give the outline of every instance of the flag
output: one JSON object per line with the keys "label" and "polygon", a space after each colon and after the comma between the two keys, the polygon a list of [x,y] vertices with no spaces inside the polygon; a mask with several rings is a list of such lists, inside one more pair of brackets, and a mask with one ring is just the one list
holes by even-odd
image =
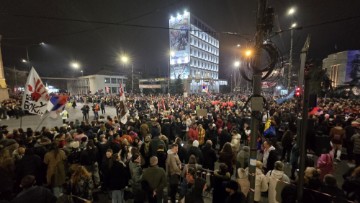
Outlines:
{"label": "flag", "polygon": [[120,102],[118,107],[119,117],[121,123],[126,124],[127,122],[127,117],[129,113],[129,112],[126,105],[126,100],[124,92],[122,87],[122,83],[120,83],[119,96],[120,94]]}
{"label": "flag", "polygon": [[295,93],[295,90],[293,90],[290,94],[285,97],[277,99],[276,102],[277,104],[281,104],[293,98]]}
{"label": "flag", "polygon": [[42,115],[46,112],[47,108],[47,104],[49,100],[49,95],[47,90],[34,68],[32,68],[27,79],[26,86],[25,84],[25,89],[22,101],[22,109],[27,111],[32,114],[35,114]]}
{"label": "flag", "polygon": [[64,108],[68,100],[68,95],[64,94],[58,94],[60,95],[55,95],[51,97],[49,101],[47,106],[47,110],[50,112],[55,112],[56,116],[53,113],[53,119],[54,117],[56,118],[58,113],[60,113]]}

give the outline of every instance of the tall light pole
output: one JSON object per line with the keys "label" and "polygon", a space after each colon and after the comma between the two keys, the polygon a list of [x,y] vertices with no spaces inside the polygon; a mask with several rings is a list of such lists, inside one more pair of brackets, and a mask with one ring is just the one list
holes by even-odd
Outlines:
{"label": "tall light pole", "polygon": [[[121,55],[121,60],[124,64],[128,64],[130,60],[128,56],[124,55],[122,57]],[[131,79],[132,77],[131,82],[131,93],[133,93],[133,83],[134,85],[133,80],[133,63],[131,63]]]}
{"label": "tall light pole", "polygon": [[236,60],[233,65],[234,65],[234,88],[236,91],[237,87],[237,77],[238,69],[240,66],[240,61],[238,60]]}
{"label": "tall light pole", "polygon": [[171,50],[169,53],[170,56],[169,59],[168,76],[168,92],[170,95],[170,86],[171,74],[170,76],[171,70],[170,71],[171,67],[171,58],[175,56],[175,52]]}
{"label": "tall light pole", "polygon": [[29,49],[34,46],[43,46],[47,45],[43,42],[39,42],[41,43],[28,45],[25,47],[26,51],[26,59],[22,59],[23,64],[24,63],[28,63],[29,69],[30,72],[31,67],[29,53]]}
{"label": "tall light pole", "polygon": [[[294,29],[296,28],[297,24],[294,22],[293,22],[290,28],[291,28],[290,35],[290,45],[289,62],[288,74],[287,85],[287,89],[290,90],[291,86],[291,74],[293,63],[293,57],[292,59],[293,51],[293,41]],[[296,11],[294,7],[292,7],[288,10],[287,14],[288,16],[292,16],[294,15]]]}

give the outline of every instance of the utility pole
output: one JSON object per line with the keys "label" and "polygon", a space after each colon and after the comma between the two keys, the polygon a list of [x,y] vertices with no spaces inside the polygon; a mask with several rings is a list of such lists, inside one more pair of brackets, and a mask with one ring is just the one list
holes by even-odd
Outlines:
{"label": "utility pole", "polygon": [[[306,77],[305,74],[305,66],[307,54],[309,48],[310,42],[310,37],[308,36],[303,48],[302,47],[301,56],[301,63],[299,77],[299,82],[298,84],[303,92],[302,117],[300,121],[301,128],[300,132],[299,143],[300,158],[299,167],[299,180],[297,190],[297,201],[302,202],[303,193],[304,177],[305,166],[306,148],[306,137],[308,125],[308,111],[309,97],[310,87],[309,87],[311,76],[308,72]],[[303,85],[304,83],[304,78],[305,80],[305,85]]]}
{"label": "utility pole", "polygon": [[291,83],[291,76],[293,64],[293,56],[292,58],[293,52],[293,40],[294,28],[292,28],[290,32],[291,37],[290,44],[289,62],[288,75],[287,88],[290,93]]}
{"label": "utility pole", "polygon": [[254,63],[253,68],[254,68],[252,81],[253,83],[253,94],[251,100],[251,129],[250,150],[249,177],[250,183],[250,187],[249,202],[253,203],[254,199],[255,183],[257,148],[256,141],[259,129],[263,107],[263,99],[261,96],[261,84],[262,72],[260,67],[261,61],[261,48],[263,44],[263,40],[265,32],[265,15],[267,3],[267,0],[258,0],[258,7],[256,25],[255,48]]}

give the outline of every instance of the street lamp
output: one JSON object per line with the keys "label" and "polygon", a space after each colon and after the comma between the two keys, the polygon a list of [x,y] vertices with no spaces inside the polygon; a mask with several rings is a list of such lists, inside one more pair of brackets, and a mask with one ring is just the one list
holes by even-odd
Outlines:
{"label": "street lamp", "polygon": [[82,75],[83,77],[83,70],[80,71]]}
{"label": "street lamp", "polygon": [[[298,24],[294,22],[291,24],[290,37],[290,47],[289,60],[288,77],[287,85],[287,89],[290,90],[291,82],[291,74],[293,63],[293,57],[292,59],[293,51],[293,39],[294,29],[295,29],[297,25]],[[288,11],[287,15],[292,16],[294,15],[296,11],[294,7],[291,7]]]}
{"label": "street lamp", "polygon": [[[128,56],[124,55],[122,56],[121,56],[120,60],[121,58],[121,60],[124,64],[128,64],[130,60]],[[132,94],[133,92],[133,84],[134,86],[133,79],[133,63],[131,63],[131,79],[132,77],[131,82],[131,87],[132,85],[131,89]]]}
{"label": "street lamp", "polygon": [[175,52],[171,50],[170,50],[169,54],[170,56],[169,60],[168,64],[169,62],[168,66],[169,64],[168,73],[168,93],[170,93],[170,86],[171,74],[170,76],[171,70],[170,72],[171,66],[171,61],[172,57],[176,56],[175,55]]}
{"label": "street lamp", "polygon": [[28,63],[29,65],[29,69],[31,68],[30,61],[29,53],[29,49],[34,46],[43,46],[47,45],[43,42],[39,42],[41,43],[28,45],[24,48],[26,48],[26,59],[22,59],[23,64],[24,63]]}
{"label": "street lamp", "polygon": [[74,61],[70,63],[70,66],[75,69],[79,69],[81,66],[79,62]]}
{"label": "street lamp", "polygon": [[234,63],[234,67],[237,68],[240,66],[240,61],[235,61]]}

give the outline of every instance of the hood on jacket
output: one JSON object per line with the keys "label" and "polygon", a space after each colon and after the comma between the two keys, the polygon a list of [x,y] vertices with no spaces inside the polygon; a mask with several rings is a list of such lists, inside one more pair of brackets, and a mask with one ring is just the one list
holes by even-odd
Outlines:
{"label": "hood on jacket", "polygon": [[167,154],[174,154],[174,152],[170,149],[168,149],[167,152]]}
{"label": "hood on jacket", "polygon": [[247,174],[245,169],[241,168],[239,168],[237,172],[238,174],[239,179],[243,179],[248,178],[248,174]]}
{"label": "hood on jacket", "polygon": [[272,174],[269,176],[277,179],[281,179],[283,177],[284,171],[274,170],[268,172]]}

